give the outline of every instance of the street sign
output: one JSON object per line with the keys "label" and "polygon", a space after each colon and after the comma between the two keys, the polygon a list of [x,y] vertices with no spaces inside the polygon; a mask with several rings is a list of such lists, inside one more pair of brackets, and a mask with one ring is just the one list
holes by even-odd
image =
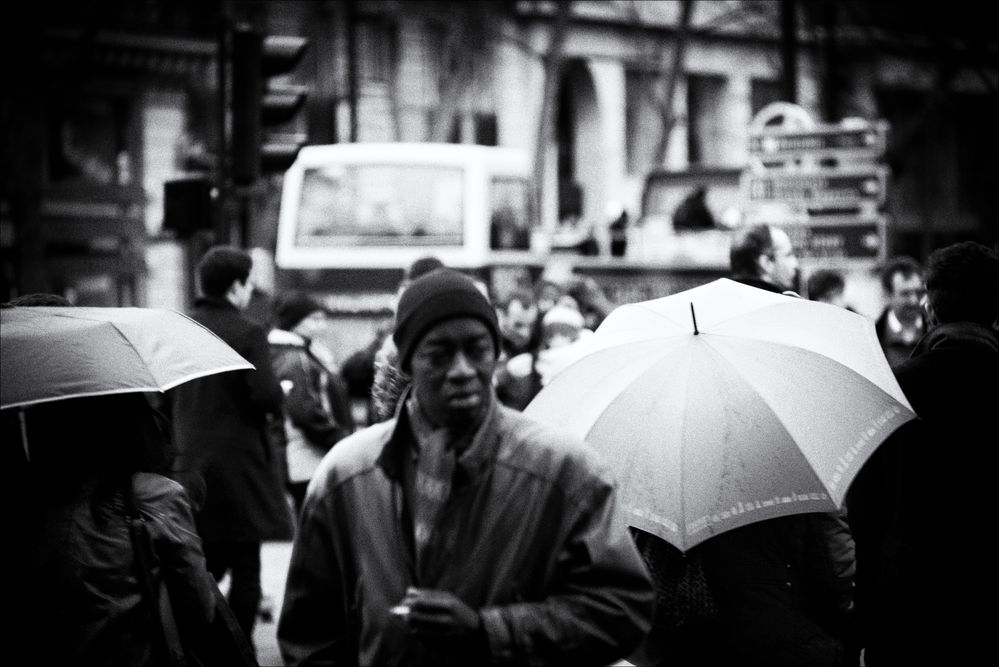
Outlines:
{"label": "street sign", "polygon": [[751,123],[748,150],[750,159],[740,179],[745,224],[767,223],[783,228],[788,234],[799,257],[819,263],[876,262],[883,259],[886,243],[886,220],[882,213],[888,185],[888,167],[881,162],[887,143],[888,123],[882,120],[848,119],[836,124],[815,123],[803,108],[787,103],[774,103],[761,110]]}
{"label": "street sign", "polygon": [[873,220],[859,221],[854,218],[844,217],[821,222],[811,222],[807,224],[775,224],[787,232],[799,259],[824,261],[861,260],[880,261],[883,257],[886,241],[886,225],[883,217]]}
{"label": "street sign", "polygon": [[766,171],[762,173],[744,172],[742,179],[742,191],[745,202],[750,205],[773,202],[796,202],[813,211],[820,211],[824,209],[860,209],[865,201],[881,206],[885,202],[887,171],[883,166],[872,165],[868,168],[856,170],[832,170],[817,172]]}
{"label": "street sign", "polygon": [[883,154],[886,146],[887,124],[883,122],[856,126],[824,125],[808,131],[784,131],[765,128],[749,137],[749,154],[756,156],[777,156],[816,152],[833,154],[837,152],[857,153],[866,154],[875,159]]}

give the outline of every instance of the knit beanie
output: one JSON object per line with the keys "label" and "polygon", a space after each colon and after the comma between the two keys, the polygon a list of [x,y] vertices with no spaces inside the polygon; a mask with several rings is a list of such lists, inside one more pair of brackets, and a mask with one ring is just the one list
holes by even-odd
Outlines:
{"label": "knit beanie", "polygon": [[443,268],[432,271],[412,282],[405,290],[400,297],[396,312],[396,321],[393,339],[398,349],[400,364],[403,371],[409,372],[409,365],[413,352],[427,330],[444,320],[465,317],[477,318],[484,323],[492,336],[495,350],[499,350],[499,330],[495,309],[470,278],[458,271],[451,269]]}
{"label": "knit beanie", "polygon": [[274,323],[277,328],[286,331],[290,331],[304,319],[314,312],[319,311],[329,314],[329,309],[316,299],[303,292],[294,292],[279,298],[275,306],[274,317]]}

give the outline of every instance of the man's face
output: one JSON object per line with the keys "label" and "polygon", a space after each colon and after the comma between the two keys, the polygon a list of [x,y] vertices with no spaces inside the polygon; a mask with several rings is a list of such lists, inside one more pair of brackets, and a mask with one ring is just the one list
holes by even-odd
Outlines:
{"label": "man's face", "polygon": [[769,265],[768,275],[763,276],[764,279],[786,290],[797,290],[799,263],[788,235],[781,229],[772,229],[772,236],[774,248]]}
{"label": "man's face", "polygon": [[329,320],[325,311],[318,310],[311,313],[300,321],[294,328],[294,332],[308,339],[315,338],[326,330]]}
{"label": "man's face", "polygon": [[474,425],[483,418],[489,405],[492,377],[496,360],[496,351],[488,326],[476,318],[462,317],[443,321],[431,327],[416,346],[410,364],[414,391],[422,409],[430,420],[437,425],[461,428]]}
{"label": "man's face", "polygon": [[506,312],[502,313],[501,325],[503,337],[517,350],[521,351],[525,350],[530,340],[537,316],[537,307],[532,304],[527,305],[515,300],[510,302]]}
{"label": "man's face", "polygon": [[906,275],[898,272],[891,276],[891,292],[889,296],[889,305],[900,322],[914,323],[922,313],[921,302],[924,292],[922,277],[917,274]]}

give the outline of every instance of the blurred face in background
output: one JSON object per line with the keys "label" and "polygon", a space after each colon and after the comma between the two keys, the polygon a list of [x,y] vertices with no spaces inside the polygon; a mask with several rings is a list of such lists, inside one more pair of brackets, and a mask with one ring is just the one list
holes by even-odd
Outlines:
{"label": "blurred face in background", "polygon": [[329,324],[329,319],[325,311],[318,310],[314,311],[304,318],[294,327],[293,332],[305,338],[310,340],[315,338],[325,331]]}
{"label": "blurred face in background", "polygon": [[502,335],[509,345],[519,351],[524,351],[529,344],[538,314],[538,307],[532,303],[524,303],[518,300],[511,300],[505,312],[500,310],[499,316],[500,326]]}
{"label": "blurred face in background", "polygon": [[911,324],[917,321],[922,313],[921,301],[925,292],[922,276],[915,274],[908,274],[897,272],[891,276],[891,292],[889,296],[889,306],[900,322]]}
{"label": "blurred face in background", "polygon": [[548,281],[543,281],[539,286],[537,292],[537,306],[539,311],[543,313],[551,309],[566,292],[559,284]]}
{"label": "blurred face in background", "polygon": [[780,229],[772,228],[773,252],[760,263],[763,273],[762,278],[786,290],[798,291],[799,273],[799,262],[794,252],[792,244],[786,232]]}

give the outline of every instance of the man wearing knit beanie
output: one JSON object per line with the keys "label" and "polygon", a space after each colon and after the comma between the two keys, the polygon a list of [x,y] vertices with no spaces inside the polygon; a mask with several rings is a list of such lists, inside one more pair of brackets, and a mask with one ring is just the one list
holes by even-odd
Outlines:
{"label": "man wearing knit beanie", "polygon": [[289,569],[277,635],[286,665],[300,664],[321,653],[346,663],[468,665],[495,663],[608,665],[628,656],[649,630],[655,592],[620,512],[614,483],[595,452],[578,440],[498,403],[491,383],[500,342],[495,310],[473,281],[455,270],[439,269],[414,281],[400,296],[394,335],[402,368],[411,375],[411,387],[402,395],[394,417],[353,434],[326,454],[309,485]]}
{"label": "man wearing knit beanie", "polygon": [[494,308],[471,279],[458,271],[449,269],[437,269],[411,283],[401,295],[396,314],[396,325],[393,338],[397,346],[402,369],[408,373],[412,354],[422,335],[432,326],[443,319],[469,317],[481,321],[486,327],[498,351],[499,332],[498,321]]}

